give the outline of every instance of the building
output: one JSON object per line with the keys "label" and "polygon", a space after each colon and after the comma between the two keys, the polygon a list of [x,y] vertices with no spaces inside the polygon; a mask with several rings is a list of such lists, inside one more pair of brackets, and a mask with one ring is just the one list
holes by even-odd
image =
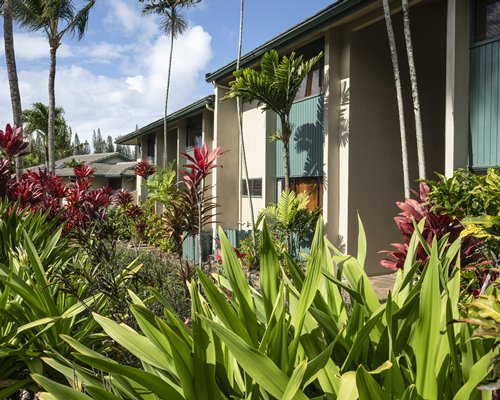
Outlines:
{"label": "building", "polygon": [[[126,189],[135,192],[136,188],[136,177],[134,171],[135,163],[128,158],[117,152],[112,153],[103,153],[79,155],[70,156],[56,161],[55,175],[62,177],[64,183],[70,183],[74,175],[73,165],[77,163],[83,163],[89,165],[94,170],[94,175],[91,181],[92,188],[105,187],[110,187],[113,191],[121,189]],[[30,169],[44,168],[46,166],[37,166]]]}
{"label": "building", "polygon": [[[298,190],[309,189],[314,203],[323,207],[327,235],[334,244],[345,245],[349,253],[356,254],[358,213],[363,220],[368,240],[367,270],[371,274],[381,273],[377,251],[389,248],[389,243],[401,240],[392,219],[398,211],[394,202],[404,199],[398,112],[394,86],[394,78],[381,2],[373,0],[340,0],[242,57],[242,67],[258,67],[261,55],[274,48],[282,55],[294,51],[308,57],[323,51],[323,60],[308,76],[292,110],[292,119],[296,129],[290,144],[292,184]],[[461,167],[479,171],[500,164],[500,0],[416,0],[410,2],[411,25],[424,134],[427,176],[432,178],[434,171],[449,174]],[[214,104],[203,110],[203,100],[194,104],[210,119],[206,133],[201,138],[212,148],[218,146],[230,151],[220,161],[225,167],[214,172],[214,193],[220,206],[218,219],[225,228],[237,229],[250,226],[248,197],[243,195],[240,150],[235,100],[220,101],[227,92],[236,63],[232,62],[205,76],[214,86]],[[282,186],[283,162],[281,145],[266,140],[277,128],[276,116],[254,105],[244,105],[243,128],[255,211],[276,200]],[[411,181],[417,179],[417,163],[413,108],[403,30],[401,3],[394,0],[391,5],[402,79]],[[182,127],[177,128],[177,152],[182,149]],[[148,156],[157,153],[151,150],[153,133],[147,130],[148,135]],[[143,149],[147,138],[143,135],[141,142]],[[168,117],[175,123],[175,113]]]}

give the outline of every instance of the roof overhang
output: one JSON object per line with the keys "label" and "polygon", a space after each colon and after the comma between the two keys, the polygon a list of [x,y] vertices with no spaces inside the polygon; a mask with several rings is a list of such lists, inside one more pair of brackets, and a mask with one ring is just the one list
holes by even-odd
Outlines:
{"label": "roof overhang", "polygon": [[[277,49],[286,47],[295,42],[305,38],[303,37],[311,34],[341,20],[369,4],[377,0],[339,0],[331,5],[309,18],[303,21],[246,54],[241,58],[240,67],[249,67],[256,64],[260,59],[264,53],[272,49]],[[206,74],[205,78],[207,82],[215,82],[231,77],[236,68],[236,60],[212,72]]]}
{"label": "roof overhang", "polygon": [[[190,116],[204,110],[207,106],[212,107],[214,103],[214,95],[209,95],[167,116],[167,123],[173,123],[179,120]],[[144,135],[152,133],[163,126],[164,122],[164,118],[161,118],[143,127],[118,138],[115,141],[116,144],[127,145],[133,145],[137,144],[137,138],[138,138]]]}

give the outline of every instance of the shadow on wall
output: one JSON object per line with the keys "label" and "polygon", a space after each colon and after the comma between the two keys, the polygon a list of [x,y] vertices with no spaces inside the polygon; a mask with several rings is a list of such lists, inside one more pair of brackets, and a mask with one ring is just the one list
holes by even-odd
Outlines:
{"label": "shadow on wall", "polygon": [[[324,113],[324,105],[323,101],[319,101],[317,106],[315,123],[305,123],[297,127],[293,136],[295,154],[306,153],[302,176],[319,176],[323,175],[323,161],[322,148],[324,132],[324,123],[323,119]],[[321,143],[320,147],[317,143]]]}

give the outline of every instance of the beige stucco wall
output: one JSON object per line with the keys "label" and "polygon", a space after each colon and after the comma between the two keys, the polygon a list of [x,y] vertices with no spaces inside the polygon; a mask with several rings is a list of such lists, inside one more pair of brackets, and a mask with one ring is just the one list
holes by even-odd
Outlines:
{"label": "beige stucco wall", "polygon": [[[265,207],[266,203],[265,193],[266,175],[266,154],[267,138],[266,113],[262,111],[261,107],[258,107],[254,104],[243,104],[243,132],[245,143],[249,179],[258,178],[263,179],[263,196],[253,197],[252,200],[255,218],[260,210]],[[241,198],[241,215],[240,219],[243,229],[251,228],[251,214],[249,198],[246,196]],[[243,157],[241,156],[240,181],[246,178],[243,162]]]}
{"label": "beige stucco wall", "polygon": [[122,178],[122,188],[131,191],[135,191],[136,189],[136,178],[134,177],[128,177],[126,178]]}
{"label": "beige stucco wall", "polygon": [[156,130],[155,135],[156,142],[155,151],[155,164],[163,168],[165,167],[163,159],[164,145],[164,134],[163,127],[160,129]]}
{"label": "beige stucco wall", "polygon": [[237,229],[238,216],[239,160],[238,153],[239,145],[236,106],[236,100],[231,100],[220,102],[220,99],[226,94],[227,90],[216,85],[215,92],[215,101],[217,105],[215,110],[214,119],[214,146],[220,146],[223,151],[230,151],[220,158],[220,163],[223,167],[215,170],[213,178],[216,183],[214,190],[216,201],[220,206],[218,210],[217,222],[224,227]]}
{"label": "beige stucco wall", "polygon": [[[394,202],[403,200],[403,186],[399,126],[393,76],[384,22],[380,21],[358,31],[350,32],[350,111],[349,166],[348,252],[355,255],[357,250],[357,212],[361,217],[365,226],[368,244],[367,270],[371,274],[388,272],[379,266],[380,257],[377,251],[389,249],[389,243],[402,241],[392,218],[399,212]],[[434,2],[411,7],[412,31],[420,96],[428,176],[434,171],[444,172],[444,142],[446,35],[446,2]],[[413,183],[417,176],[417,162],[413,112],[402,29],[401,13],[393,17],[396,36],[399,40],[398,47],[404,95],[410,171],[410,178]]]}

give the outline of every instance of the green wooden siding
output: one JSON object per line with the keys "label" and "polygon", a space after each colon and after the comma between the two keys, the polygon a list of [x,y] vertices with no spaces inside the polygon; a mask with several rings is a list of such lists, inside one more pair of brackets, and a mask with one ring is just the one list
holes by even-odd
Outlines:
{"label": "green wooden siding", "polygon": [[[323,119],[324,113],[324,101],[322,95],[300,99],[294,104],[291,111],[290,118],[294,130],[289,144],[290,154],[290,177],[299,177],[323,176],[323,153],[324,131]],[[284,177],[283,143],[277,142],[276,149],[277,153],[276,162],[276,171],[278,177]],[[277,129],[279,132],[281,125],[279,120],[277,123]]]}
{"label": "green wooden siding", "polygon": [[500,40],[494,40],[471,48],[470,53],[470,136],[470,165],[474,168],[481,168],[499,165],[500,159]]}

